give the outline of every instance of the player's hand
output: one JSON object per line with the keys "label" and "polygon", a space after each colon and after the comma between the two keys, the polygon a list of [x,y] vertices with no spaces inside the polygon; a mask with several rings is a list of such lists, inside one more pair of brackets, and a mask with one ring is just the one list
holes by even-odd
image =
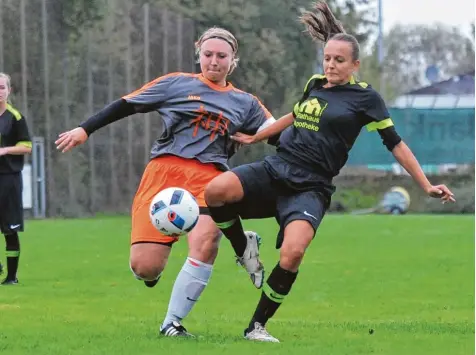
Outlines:
{"label": "player's hand", "polygon": [[8,154],[8,151],[6,147],[2,147],[4,148],[0,148],[0,156],[4,156],[4,155]]}
{"label": "player's hand", "polygon": [[57,150],[61,150],[63,153],[70,150],[74,147],[82,144],[89,138],[86,132],[83,128],[79,127],[72,130],[65,132],[61,133],[55,143],[57,147]]}
{"label": "player's hand", "polygon": [[256,143],[256,141],[255,136],[248,135],[243,133],[238,132],[233,135],[230,138],[237,142],[241,144],[251,144]]}
{"label": "player's hand", "polygon": [[426,191],[429,196],[435,198],[440,198],[443,204],[447,202],[455,202],[454,194],[446,187],[448,186],[441,184],[443,185],[438,185],[432,186]]}

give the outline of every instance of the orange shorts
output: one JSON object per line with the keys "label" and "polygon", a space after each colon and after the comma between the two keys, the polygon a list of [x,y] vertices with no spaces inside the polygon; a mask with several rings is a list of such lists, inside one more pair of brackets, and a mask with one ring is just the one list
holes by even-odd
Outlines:
{"label": "orange shorts", "polygon": [[150,220],[149,213],[149,206],[154,196],[160,191],[169,187],[179,187],[188,190],[197,200],[199,207],[207,207],[204,197],[204,191],[207,184],[215,177],[222,173],[215,165],[210,163],[206,164],[200,162],[194,159],[187,159],[169,155],[165,155],[151,160],[148,164],[144,172],[139,186],[133,201],[132,210],[132,221],[131,244],[143,242],[164,243],[175,243],[179,238],[165,235],[159,232],[153,225]]}

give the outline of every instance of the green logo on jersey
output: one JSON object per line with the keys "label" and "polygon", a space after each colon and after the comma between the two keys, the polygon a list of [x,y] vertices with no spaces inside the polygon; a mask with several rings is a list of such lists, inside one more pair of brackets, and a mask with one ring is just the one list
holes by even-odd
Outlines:
{"label": "green logo on jersey", "polygon": [[301,103],[297,103],[294,108],[294,113],[297,120],[294,121],[294,126],[307,129],[314,131],[318,131],[319,129],[318,124],[323,113],[327,106],[327,102],[321,99],[317,98],[311,98]]}

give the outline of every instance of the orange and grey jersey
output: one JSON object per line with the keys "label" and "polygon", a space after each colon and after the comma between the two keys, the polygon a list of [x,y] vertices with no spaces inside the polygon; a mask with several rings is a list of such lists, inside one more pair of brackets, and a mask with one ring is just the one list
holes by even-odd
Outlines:
{"label": "orange and grey jersey", "polygon": [[155,110],[161,115],[165,128],[162,136],[157,139],[152,147],[151,158],[168,154],[186,158],[195,158],[204,163],[215,163],[224,168],[229,156],[228,147],[230,146],[229,135],[239,132],[253,134],[263,127],[274,121],[270,113],[255,96],[237,89],[228,83],[226,87],[219,86],[209,81],[200,74],[174,73],[158,78],[132,93],[123,97],[127,103],[135,105],[135,112],[148,112]]}
{"label": "orange and grey jersey", "polygon": [[[7,103],[7,108],[5,112],[0,115],[0,147],[9,147],[19,145],[27,146],[31,148],[32,144],[25,119],[20,112]],[[21,172],[24,164],[24,155],[12,155],[8,154],[6,155],[0,156],[0,174],[9,174]]]}

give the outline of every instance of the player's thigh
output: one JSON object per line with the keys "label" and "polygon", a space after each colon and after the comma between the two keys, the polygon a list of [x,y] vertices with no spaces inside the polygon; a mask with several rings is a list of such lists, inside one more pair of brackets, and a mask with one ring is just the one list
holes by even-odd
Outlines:
{"label": "player's thigh", "polygon": [[189,254],[190,257],[206,263],[213,263],[217,254],[221,233],[215,223],[209,215],[201,214],[197,223],[193,230],[188,234]]}
{"label": "player's thigh", "polygon": [[275,216],[276,210],[276,204],[279,191],[273,178],[266,169],[263,162],[256,162],[236,167],[232,171],[239,179],[243,189],[243,197],[237,205],[238,212],[243,219],[266,218]]}
{"label": "player's thigh", "polygon": [[22,179],[20,174],[6,174],[1,177],[0,182],[0,231],[4,234],[10,234],[22,231],[24,230],[23,205],[22,200]]}
{"label": "player's thigh", "polygon": [[[320,194],[317,191],[311,190],[285,195],[279,197],[277,203],[277,216],[280,226],[280,230],[277,241],[277,248],[281,247],[284,239],[288,239],[289,243],[294,243],[299,244],[302,242],[307,246],[314,236],[326,212],[326,203]],[[293,224],[294,226],[290,225],[292,221],[302,221],[306,223]],[[286,234],[286,229],[289,225],[288,232]],[[296,230],[296,228],[302,228],[302,230]],[[306,239],[300,241],[299,238]]]}
{"label": "player's thigh", "polygon": [[206,208],[204,197],[204,192],[206,184],[221,173],[213,164],[203,164],[195,160],[166,156],[154,159],[147,165],[135,196],[132,207],[132,223],[131,244],[142,242],[163,243],[175,243],[179,238],[164,235],[157,230],[150,221],[149,212],[150,204],[157,193],[164,189],[171,187],[176,187],[185,189],[191,193],[196,199],[201,210]]}

